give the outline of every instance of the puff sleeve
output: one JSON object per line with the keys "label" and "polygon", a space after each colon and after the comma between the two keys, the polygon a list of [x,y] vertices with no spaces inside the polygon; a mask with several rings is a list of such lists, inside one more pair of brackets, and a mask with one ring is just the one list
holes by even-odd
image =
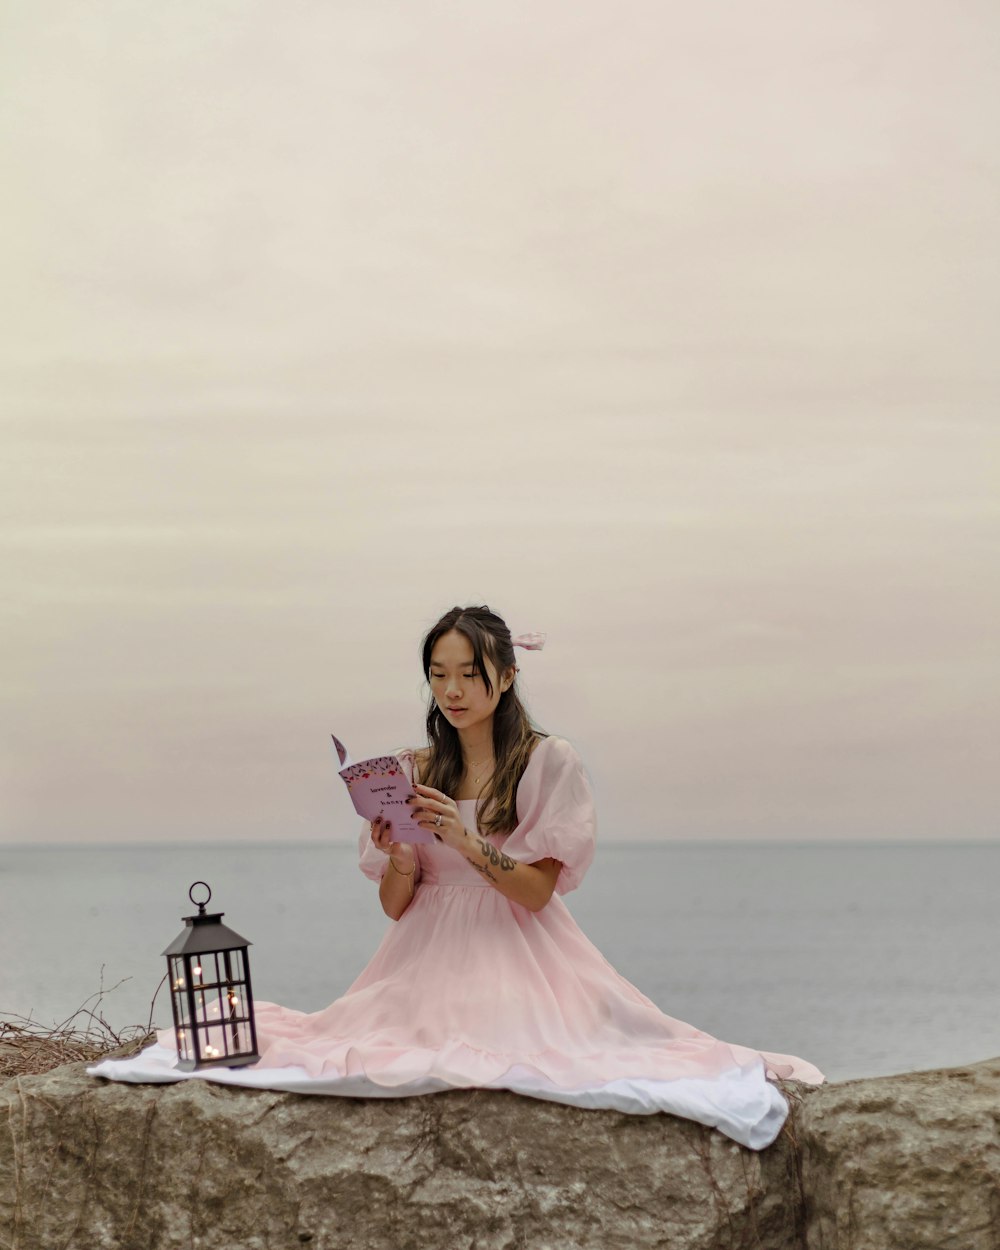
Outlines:
{"label": "puff sleeve", "polygon": [[519,782],[516,798],[518,824],[502,844],[502,851],[517,862],[531,863],[546,858],[558,859],[563,865],[554,888],[557,893],[564,894],[579,886],[594,857],[596,837],[596,813],[592,789],[581,757],[567,740],[550,735],[536,747]]}
{"label": "puff sleeve", "polygon": [[[388,865],[388,857],[372,844],[370,823],[364,820],[359,837],[359,865],[361,872],[375,882],[380,882]],[[410,748],[403,748],[392,752],[399,760],[408,779],[413,784],[414,751]]]}

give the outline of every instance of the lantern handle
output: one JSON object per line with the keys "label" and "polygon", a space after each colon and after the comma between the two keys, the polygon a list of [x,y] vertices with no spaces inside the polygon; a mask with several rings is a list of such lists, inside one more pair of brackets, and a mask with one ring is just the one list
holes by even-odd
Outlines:
{"label": "lantern handle", "polygon": [[[200,915],[205,914],[206,907],[212,896],[212,891],[206,882],[202,881],[197,881],[189,888],[189,897],[192,903],[198,906]],[[197,902],[193,894],[195,888],[201,884],[208,892],[207,898],[202,902]]]}

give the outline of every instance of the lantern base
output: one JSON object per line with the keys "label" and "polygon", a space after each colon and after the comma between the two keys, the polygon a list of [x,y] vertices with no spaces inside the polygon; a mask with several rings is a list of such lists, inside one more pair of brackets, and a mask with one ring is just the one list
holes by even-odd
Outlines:
{"label": "lantern base", "polygon": [[260,1056],[255,1053],[236,1056],[222,1056],[215,1058],[203,1059],[199,1062],[193,1059],[180,1059],[173,1065],[175,1069],[183,1071],[193,1071],[221,1067],[241,1067],[258,1062]]}

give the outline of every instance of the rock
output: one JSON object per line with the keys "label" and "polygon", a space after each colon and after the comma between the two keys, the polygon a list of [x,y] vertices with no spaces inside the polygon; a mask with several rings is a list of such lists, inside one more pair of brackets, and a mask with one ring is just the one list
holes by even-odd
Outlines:
{"label": "rock", "polygon": [[852,1081],[820,1087],[798,1111],[795,1129],[802,1152],[802,1179],[808,1203],[808,1250],[996,1250],[1000,1245],[1000,1058],[963,1067]]}
{"label": "rock", "polygon": [[196,1080],[160,1086],[126,1085],[87,1077],[84,1063],[71,1063],[39,1076],[15,1078],[0,1086],[7,1124],[0,1138],[0,1245],[6,1250],[286,1250],[430,1250],[884,1250],[995,1250],[1000,1244],[1000,1059],[967,1067],[824,1085],[783,1084],[794,1109],[776,1143],[763,1152],[746,1151],[716,1131],[667,1115],[640,1117],[566,1107],[502,1092],[464,1091],[400,1100],[353,1100],[226,1087]]}
{"label": "rock", "polygon": [[578,1109],[495,1091],[459,1091],[401,1100],[354,1100],[243,1089],[194,1080],[159,1086],[126,1085],[86,1076],[84,1064],[68,1064],[41,1076],[13,1079],[0,1087],[9,1128],[0,1137],[0,1243],[22,1250],[181,1250],[271,1250],[307,1246],[312,1250],[515,1250],[633,1250],[637,1248],[782,1250],[801,1244],[801,1210],[790,1134],[762,1153],[746,1150],[714,1130],[667,1115],[642,1116]]}

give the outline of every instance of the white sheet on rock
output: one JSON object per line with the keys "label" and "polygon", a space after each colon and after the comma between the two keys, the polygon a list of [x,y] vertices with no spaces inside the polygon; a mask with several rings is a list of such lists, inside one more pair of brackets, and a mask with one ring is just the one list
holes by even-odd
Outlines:
{"label": "white sheet on rock", "polygon": [[[564,1089],[551,1085],[533,1071],[516,1066],[485,1088],[504,1089],[528,1096],[589,1109],[608,1109],[633,1114],[671,1113],[717,1129],[734,1141],[757,1151],[774,1142],[788,1114],[788,1103],[777,1087],[766,1079],[763,1064],[759,1067],[736,1068],[713,1079],[687,1078],[664,1081],[622,1078],[594,1088]],[[310,1076],[304,1068],[216,1068],[187,1073],[174,1067],[177,1054],[155,1043],[130,1059],[107,1059],[85,1069],[91,1075],[129,1083],[165,1083],[197,1079],[223,1084],[304,1094],[366,1098],[401,1097],[437,1093],[456,1088],[439,1079],[425,1079],[389,1088],[380,1086],[363,1076]]]}

